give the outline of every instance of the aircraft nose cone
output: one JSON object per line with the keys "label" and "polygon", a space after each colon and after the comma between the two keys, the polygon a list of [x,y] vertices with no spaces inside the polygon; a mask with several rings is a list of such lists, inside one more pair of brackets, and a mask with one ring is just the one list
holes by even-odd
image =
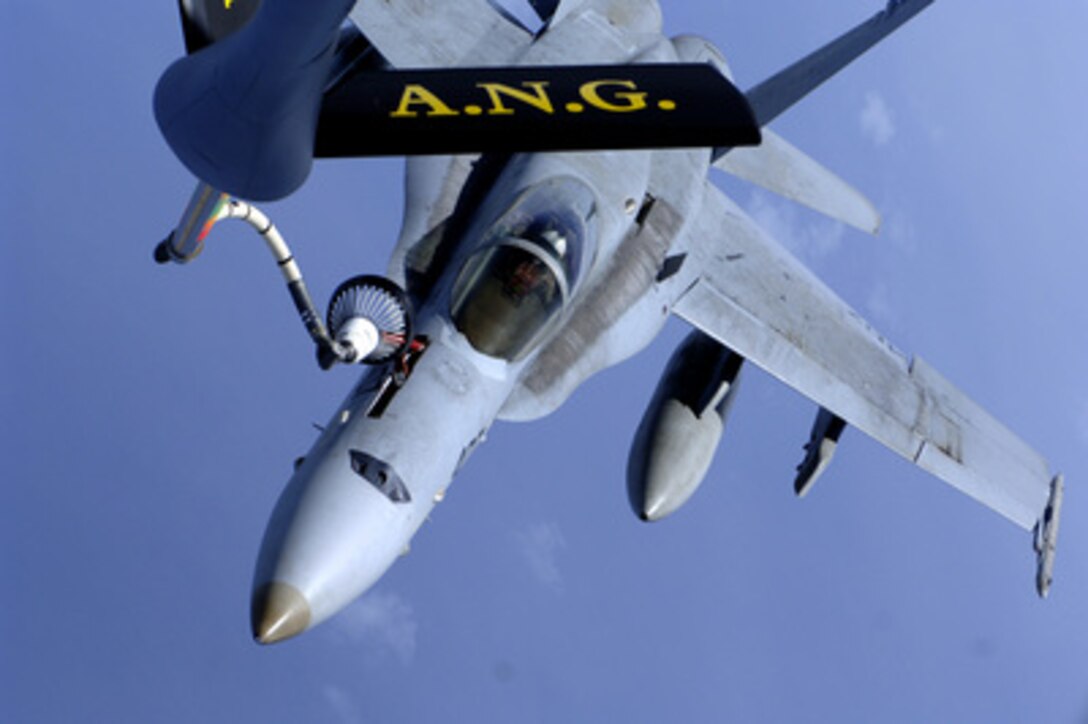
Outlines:
{"label": "aircraft nose cone", "polygon": [[660,495],[648,496],[638,511],[639,518],[645,522],[654,522],[661,519],[671,512],[664,497]]}
{"label": "aircraft nose cone", "polygon": [[293,586],[279,581],[275,581],[260,587],[254,592],[251,611],[251,624],[254,638],[257,642],[265,645],[279,642],[300,634],[307,629],[311,621],[311,608],[304,595]]}

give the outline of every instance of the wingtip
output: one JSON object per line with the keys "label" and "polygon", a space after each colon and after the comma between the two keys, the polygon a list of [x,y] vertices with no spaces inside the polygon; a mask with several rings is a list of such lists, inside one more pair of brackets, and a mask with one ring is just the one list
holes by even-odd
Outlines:
{"label": "wingtip", "polygon": [[1047,599],[1053,580],[1053,571],[1064,488],[1064,475],[1058,472],[1052,479],[1047,503],[1034,528],[1034,548],[1037,554],[1036,588],[1040,598]]}

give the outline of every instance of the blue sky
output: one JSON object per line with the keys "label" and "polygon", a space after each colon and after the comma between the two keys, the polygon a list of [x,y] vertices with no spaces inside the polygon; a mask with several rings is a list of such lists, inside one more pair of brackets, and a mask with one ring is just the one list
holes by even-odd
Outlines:
{"label": "blue sky", "polygon": [[[403,559],[363,600],[295,642],[260,649],[248,637],[248,601],[252,568],[267,516],[292,466],[353,381],[352,371],[319,372],[275,270],[247,229],[223,224],[204,255],[188,268],[154,266],[150,250],[178,218],[193,183],[158,136],[149,107],[155,79],[182,50],[174,2],[151,3],[6,3],[0,70],[0,202],[4,217],[0,373],[0,446],[7,469],[0,493],[0,717],[6,721],[655,721],[1088,721],[1088,565],[1083,488],[1088,432],[1088,307],[1082,301],[1088,180],[1083,3],[941,2],[774,125],[777,131],[868,193],[885,215],[884,233],[871,239],[732,181],[724,187],[902,349],[923,356],[1067,472],[1067,498],[1052,598],[1035,599],[1030,536],[855,433],[847,430],[834,465],[805,501],[794,500],[790,486],[815,406],[756,370],[749,370],[709,479],[688,506],[662,524],[642,525],[628,510],[623,479],[628,446],[666,358],[686,330],[676,322],[638,358],[590,380],[558,413],[536,424],[497,424]],[[319,300],[352,273],[382,271],[399,226],[399,160],[321,163],[299,194],[265,208],[291,241]],[[726,51],[739,85],[748,87],[880,8],[877,0],[675,2],[664,5],[669,30],[704,33]]]}

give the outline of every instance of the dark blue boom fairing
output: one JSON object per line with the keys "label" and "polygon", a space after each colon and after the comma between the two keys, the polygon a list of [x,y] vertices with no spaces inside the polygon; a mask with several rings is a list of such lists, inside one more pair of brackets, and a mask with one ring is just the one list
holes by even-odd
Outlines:
{"label": "dark blue boom fairing", "polygon": [[[242,28],[173,64],[160,79],[154,95],[154,112],[162,133],[177,156],[196,177],[220,190],[252,200],[272,200],[288,195],[304,182],[311,168],[318,115],[341,25],[354,5],[353,0],[265,0]],[[191,48],[199,34],[198,16],[184,13],[187,39]]]}

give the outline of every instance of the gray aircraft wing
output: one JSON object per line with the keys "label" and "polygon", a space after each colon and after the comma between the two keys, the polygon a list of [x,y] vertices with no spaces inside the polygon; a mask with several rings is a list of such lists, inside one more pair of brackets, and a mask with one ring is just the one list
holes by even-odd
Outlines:
{"label": "gray aircraft wing", "polygon": [[487,0],[358,0],[349,17],[384,57],[396,68],[417,68],[463,66],[486,66],[507,64],[527,48],[533,35],[510,16]]}
{"label": "gray aircraft wing", "polygon": [[673,312],[897,453],[1028,530],[1044,516],[1051,490],[1051,475],[1043,458],[922,360],[909,359],[896,350],[823,283],[754,224],[731,200],[708,183],[703,209],[687,235],[689,262],[702,271],[696,282],[674,303]]}

